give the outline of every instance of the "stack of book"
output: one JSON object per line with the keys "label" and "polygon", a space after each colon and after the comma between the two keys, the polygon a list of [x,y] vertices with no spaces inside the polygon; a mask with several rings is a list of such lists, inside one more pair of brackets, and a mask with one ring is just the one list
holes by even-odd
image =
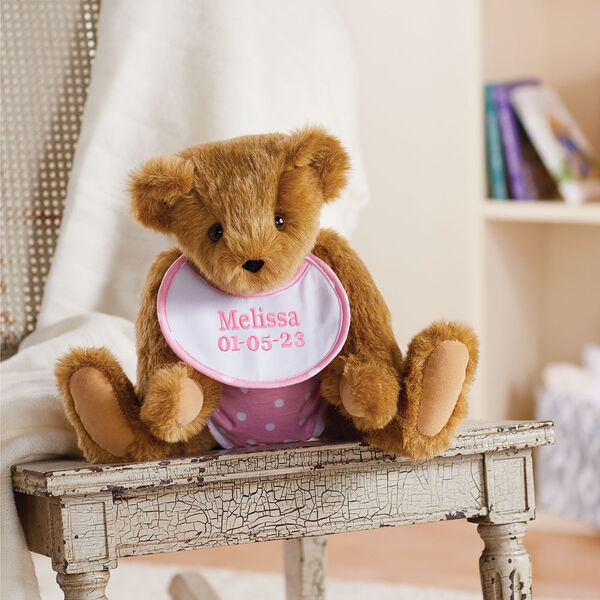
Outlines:
{"label": "stack of book", "polygon": [[555,92],[533,78],[503,83],[490,84],[485,87],[485,105],[487,165],[490,198],[501,200],[538,200],[561,199],[570,204],[579,204],[592,201],[600,201],[600,164],[590,145],[571,115]]}

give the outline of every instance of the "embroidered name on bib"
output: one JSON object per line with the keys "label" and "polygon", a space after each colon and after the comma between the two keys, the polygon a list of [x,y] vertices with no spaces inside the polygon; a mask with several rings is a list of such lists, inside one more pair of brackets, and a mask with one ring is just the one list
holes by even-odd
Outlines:
{"label": "embroidered name on bib", "polygon": [[304,381],[317,374],[336,357],[346,339],[350,321],[350,307],[344,288],[331,268],[311,253],[291,281],[278,290],[253,296],[236,296],[228,294],[209,284],[183,256],[179,257],[166,272],[160,287],[157,300],[158,319],[165,339],[176,355],[195,369],[220,382],[244,388],[270,388],[283,387]]}

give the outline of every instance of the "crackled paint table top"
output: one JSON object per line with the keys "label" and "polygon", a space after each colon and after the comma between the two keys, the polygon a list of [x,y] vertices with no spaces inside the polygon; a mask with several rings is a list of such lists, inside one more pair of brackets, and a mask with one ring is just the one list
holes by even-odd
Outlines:
{"label": "crackled paint table top", "polygon": [[[77,459],[51,460],[13,466],[13,486],[15,491],[31,495],[58,496],[107,492],[123,493],[129,491],[172,487],[239,479],[299,475],[318,470],[333,470],[337,473],[366,466],[375,468],[379,465],[405,469],[418,464],[405,457],[387,454],[365,443],[351,442],[344,443],[317,441],[296,445],[265,446],[261,448],[213,451],[203,456],[124,464],[92,465]],[[435,460],[439,461],[454,456],[468,456],[492,452],[516,450],[553,443],[553,424],[548,421],[532,421],[472,422],[466,421],[452,447]]]}

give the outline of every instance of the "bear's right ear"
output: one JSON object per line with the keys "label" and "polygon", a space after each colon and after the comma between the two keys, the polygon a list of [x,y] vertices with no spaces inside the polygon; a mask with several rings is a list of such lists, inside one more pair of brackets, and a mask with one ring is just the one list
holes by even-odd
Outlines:
{"label": "bear's right ear", "polygon": [[169,233],[169,219],[171,210],[176,201],[191,190],[194,178],[194,166],[192,162],[175,155],[169,155],[151,159],[131,174],[128,188],[131,195],[131,210],[134,217],[143,225],[162,233]]}

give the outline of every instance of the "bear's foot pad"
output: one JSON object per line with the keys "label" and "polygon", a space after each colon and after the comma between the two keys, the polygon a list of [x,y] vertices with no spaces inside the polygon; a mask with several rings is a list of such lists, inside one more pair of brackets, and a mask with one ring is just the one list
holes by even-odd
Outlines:
{"label": "bear's foot pad", "polygon": [[193,379],[186,377],[182,384],[175,416],[175,419],[178,425],[184,426],[192,422],[198,415],[203,407],[204,399],[204,393],[201,385]]}
{"label": "bear's foot pad", "polygon": [[75,410],[83,426],[90,437],[97,445],[114,456],[121,457],[126,455],[126,451],[134,440],[134,435],[120,407],[117,397],[111,384],[104,374],[94,367],[84,367],[77,370],[70,379],[69,387]]}
{"label": "bear's foot pad", "polygon": [[469,360],[469,352],[466,346],[461,342],[448,340],[441,343],[434,349],[427,361],[427,365],[423,377],[422,392],[417,423],[418,431],[423,435],[430,437],[437,435],[447,423],[455,407],[462,389],[466,374],[466,370]]}

